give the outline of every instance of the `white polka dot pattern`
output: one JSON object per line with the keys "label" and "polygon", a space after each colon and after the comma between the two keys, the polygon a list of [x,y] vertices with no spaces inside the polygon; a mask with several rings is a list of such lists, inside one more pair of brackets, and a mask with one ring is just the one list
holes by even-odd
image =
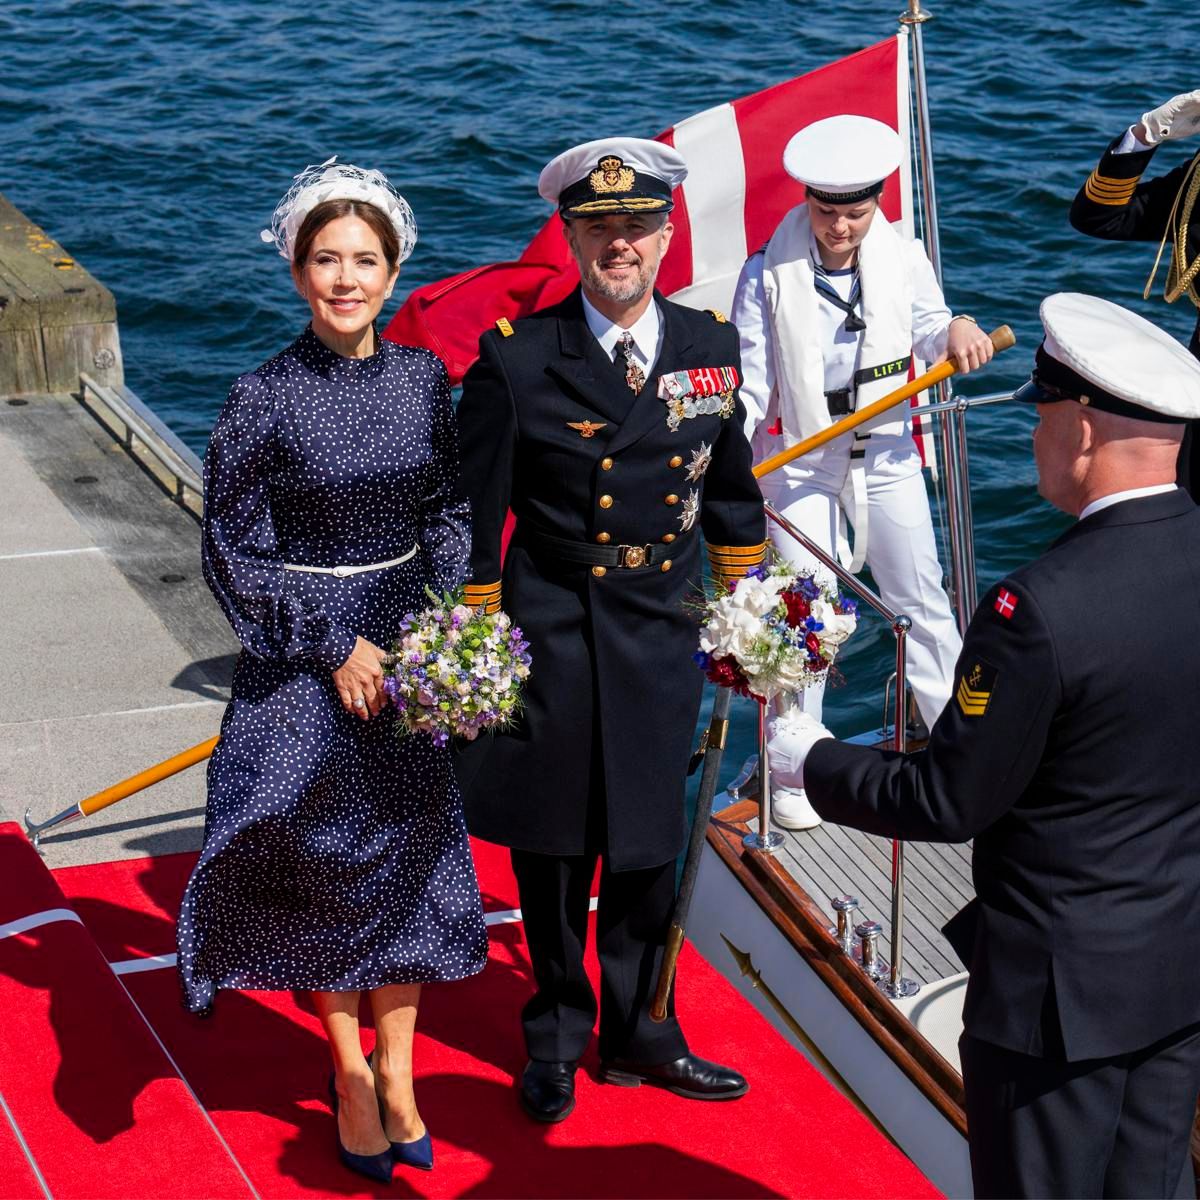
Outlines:
{"label": "white polka dot pattern", "polygon": [[[347,360],[327,349],[309,329],[284,352],[236,382],[213,431],[205,463],[204,567],[207,580],[244,647],[210,769],[204,848],[185,894],[178,924],[178,962],[186,1007],[196,1012],[210,1008],[218,988],[356,990],[392,983],[458,979],[482,970],[487,950],[481,903],[449,755],[422,735],[400,739],[389,711],[366,723],[345,712],[329,674],[347,658],[358,634],[382,645],[394,635],[405,613],[425,606],[425,584],[442,590],[463,581],[469,558],[469,513],[458,486],[458,462],[448,381],[441,361],[427,351],[386,342],[369,359]],[[284,571],[283,562],[322,566],[386,561],[410,550],[415,541],[422,552],[397,567],[346,577]]]}

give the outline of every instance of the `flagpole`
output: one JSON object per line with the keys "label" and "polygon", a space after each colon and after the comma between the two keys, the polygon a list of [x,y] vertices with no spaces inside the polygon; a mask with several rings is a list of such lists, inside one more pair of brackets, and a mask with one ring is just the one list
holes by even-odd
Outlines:
{"label": "flagpole", "polygon": [[[953,601],[960,633],[965,633],[977,601],[977,594],[965,414],[948,407],[939,413],[947,476],[947,519],[950,549]],[[933,15],[921,7],[920,0],[908,0],[908,7],[897,19],[909,32],[918,141],[918,152],[924,220],[924,242],[938,281],[942,284],[942,268],[930,117],[923,46],[923,26]],[[939,401],[944,404],[951,400],[950,385],[943,381],[937,388]]]}

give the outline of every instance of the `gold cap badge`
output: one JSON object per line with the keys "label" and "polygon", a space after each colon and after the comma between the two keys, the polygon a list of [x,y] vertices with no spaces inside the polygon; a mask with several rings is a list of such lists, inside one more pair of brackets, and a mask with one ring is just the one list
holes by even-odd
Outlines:
{"label": "gold cap badge", "polygon": [[589,183],[594,194],[605,194],[631,191],[635,182],[635,173],[633,169],[624,165],[623,160],[615,155],[607,155],[600,159],[596,169],[589,177]]}

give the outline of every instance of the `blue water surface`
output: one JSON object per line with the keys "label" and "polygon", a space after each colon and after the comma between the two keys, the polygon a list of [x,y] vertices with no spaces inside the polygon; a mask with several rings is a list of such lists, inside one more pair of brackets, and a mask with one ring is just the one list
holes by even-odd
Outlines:
{"label": "blue water surface", "polygon": [[[900,0],[816,4],[753,0],[666,4],[650,0],[509,0],[505,4],[420,0],[317,6],[236,0],[39,0],[0,8],[0,190],[57,238],[116,294],[128,383],[199,452],[232,379],[280,349],[304,323],[308,311],[291,288],[285,263],[257,237],[294,172],[331,155],[384,169],[412,202],[422,235],[396,292],[485,262],[515,258],[547,215],[534,184],[543,162],[570,144],[611,132],[650,136],[694,112],[792,77],[895,33]],[[925,32],[947,292],[952,308],[1015,328],[1022,343],[964,391],[995,390],[1021,381],[1039,337],[1038,301],[1056,289],[1093,291],[1136,308],[1186,340],[1195,311],[1140,299],[1154,248],[1092,242],[1069,229],[1067,206],[1109,139],[1162,99],[1199,85],[1200,6],[1193,0],[1063,0],[1059,2],[927,0],[935,18]],[[970,434],[980,588],[1043,547],[1066,524],[1033,491],[1029,415],[1003,405],[971,414]],[[890,640],[887,630],[866,623],[839,662],[847,683],[827,696],[827,714],[840,732],[877,721]],[[732,760],[751,749],[753,711],[738,705]],[[1161,150],[1155,169],[1170,167],[1189,152],[1187,146]]]}

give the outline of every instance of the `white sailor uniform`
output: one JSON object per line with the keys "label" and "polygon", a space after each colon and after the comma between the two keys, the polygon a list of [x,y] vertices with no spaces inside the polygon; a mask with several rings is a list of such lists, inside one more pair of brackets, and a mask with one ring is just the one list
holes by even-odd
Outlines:
{"label": "white sailor uniform", "polygon": [[[764,249],[750,257],[739,278],[731,316],[740,334],[743,378],[741,393],[756,461],[761,461],[903,384],[911,354],[928,363],[944,355],[951,315],[923,247],[894,230],[879,208],[859,249],[857,269],[825,272],[805,206],[791,210]],[[763,497],[815,542],[855,570],[868,565],[886,603],[913,619],[908,647],[908,675],[921,715],[931,728],[948,698],[961,641],[943,584],[927,497],[910,418],[893,411],[762,478]],[[816,565],[793,538],[773,527],[770,534],[779,553],[801,566]],[[824,688],[806,690],[799,707],[820,719]],[[844,534],[847,521],[855,531],[853,561]],[[787,789],[782,789],[780,809],[787,810]],[[782,437],[768,432],[782,425]]]}
{"label": "white sailor uniform", "polygon": [[[856,441],[865,454],[862,461],[869,534],[865,557],[886,602],[911,616],[915,625],[909,647],[909,679],[925,722],[931,727],[947,698],[960,641],[942,582],[919,453],[913,439],[911,419],[890,420],[863,440],[847,435],[761,479],[764,498],[829,553],[838,547],[839,510],[843,509],[851,525],[859,525],[851,459]],[[747,412],[747,430],[758,462],[785,448],[783,441],[767,432],[781,418],[776,375],[775,335],[764,293],[762,252],[750,257],[739,280],[731,316],[740,333],[743,377],[741,393]],[[911,323],[913,352],[923,361],[930,362],[944,354],[950,314],[920,243],[907,242],[905,255],[913,283]],[[864,331],[846,332],[844,313],[818,292],[819,326],[814,340],[824,363],[824,392],[853,389],[859,362]],[[812,562],[791,537],[774,527],[771,535],[779,552],[797,563]],[[845,298],[850,286],[849,272],[830,272],[827,279]],[[807,691],[805,709],[820,717],[820,688]]]}

